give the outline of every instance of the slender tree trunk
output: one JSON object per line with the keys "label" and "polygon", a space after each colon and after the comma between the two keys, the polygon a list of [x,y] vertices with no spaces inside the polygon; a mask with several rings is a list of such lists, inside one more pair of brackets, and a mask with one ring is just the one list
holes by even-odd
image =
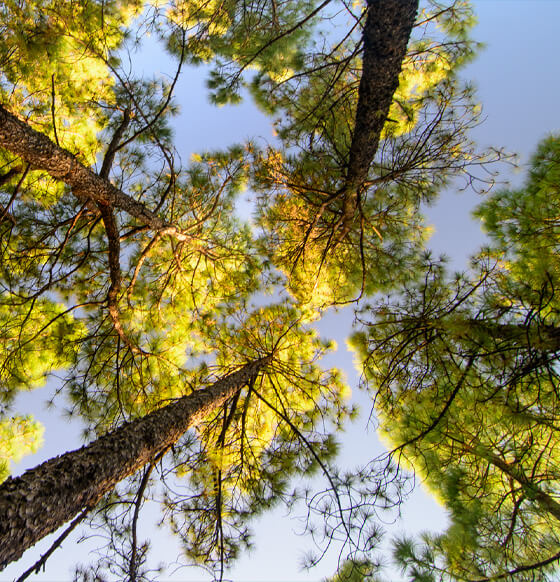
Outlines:
{"label": "slender tree trunk", "polygon": [[354,130],[350,149],[347,176],[348,184],[358,185],[366,181],[369,168],[378,148],[381,132],[386,121],[393,97],[399,83],[399,78],[409,39],[416,17],[419,0],[368,0],[367,17],[363,33],[364,52]]}
{"label": "slender tree trunk", "polygon": [[63,182],[69,186],[76,197],[83,201],[90,200],[99,204],[123,210],[153,230],[173,236],[179,240],[186,240],[190,237],[171,224],[167,223],[142,204],[116,187],[105,177],[100,176],[79,162],[74,155],[60,147],[43,134],[33,129],[0,105],[0,147],[5,149],[18,156],[30,164],[32,168],[46,171],[50,176]]}
{"label": "slender tree trunk", "polygon": [[394,95],[399,83],[399,78],[409,39],[417,14],[419,0],[368,0],[368,11],[363,33],[363,61],[355,123],[349,155],[345,187],[344,222],[351,221],[356,211],[358,191],[367,179],[370,166],[377,151],[381,135]]}
{"label": "slender tree trunk", "polygon": [[16,478],[10,478],[0,486],[0,571],[10,562],[18,559],[24,551],[58,528],[87,507],[93,508],[103,495],[112,490],[118,482],[134,473],[172,445],[191,427],[195,426],[257,376],[259,372],[270,360],[270,356],[248,364],[236,372],[218,381],[208,388],[197,391],[143,417],[127,424],[79,449],[51,459]]}

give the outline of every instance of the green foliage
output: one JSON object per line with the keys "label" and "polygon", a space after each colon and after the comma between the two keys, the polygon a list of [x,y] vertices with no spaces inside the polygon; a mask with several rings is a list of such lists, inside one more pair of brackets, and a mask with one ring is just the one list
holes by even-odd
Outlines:
{"label": "green foliage", "polygon": [[1,348],[0,369],[0,403],[4,405],[9,404],[14,395],[18,390],[35,388],[44,384],[46,376],[52,371],[69,366],[74,362],[77,349],[76,343],[83,331],[81,325],[60,304],[56,304],[44,299],[35,300],[32,305],[18,304],[4,294],[0,306],[0,344]]}
{"label": "green foliage", "polygon": [[88,165],[94,162],[99,146],[96,136],[104,124],[104,115],[97,106],[97,102],[111,99],[113,81],[106,63],[111,54],[122,43],[125,27],[140,7],[136,0],[76,3],[70,0],[18,2],[10,1],[2,3],[0,33],[0,92],[3,102],[24,118],[31,117],[31,122],[40,130],[80,157]]}
{"label": "green foliage", "polygon": [[20,461],[23,456],[36,452],[42,443],[43,439],[43,426],[30,416],[17,416],[15,417],[0,419],[0,482],[4,481],[10,474],[10,461],[16,462]]}
{"label": "green foliage", "polygon": [[[433,201],[442,187],[454,176],[467,175],[466,168],[472,163],[482,163],[486,156],[475,151],[467,136],[468,130],[477,123],[478,109],[474,103],[471,89],[457,81],[457,70],[473,56],[476,45],[466,35],[474,22],[469,5],[464,2],[430,3],[419,15],[417,25],[409,45],[377,154],[368,169],[366,182],[358,185],[358,194],[347,192],[348,157],[353,139],[359,84],[362,75],[360,49],[362,40],[358,23],[365,18],[364,3],[357,2],[349,16],[349,26],[339,15],[323,25],[324,35],[305,58],[301,69],[278,81],[264,71],[253,78],[252,91],[258,103],[267,111],[277,114],[276,128],[281,145],[256,153],[254,187],[263,194],[259,211],[259,223],[263,231],[262,244],[274,265],[286,274],[290,290],[298,300],[322,308],[387,289],[408,279],[417,266],[415,259],[429,234],[420,211],[420,204]],[[356,198],[351,219],[346,216],[349,199]]]}
{"label": "green foliage", "polygon": [[268,2],[257,0],[241,3],[231,0],[227,2],[186,2],[179,4],[176,11],[184,11],[181,24],[190,34],[186,49],[192,60],[215,61],[208,83],[212,101],[219,105],[238,102],[241,97],[240,91],[246,84],[244,70],[255,70],[279,82],[293,71],[301,67],[304,49],[308,41],[314,20],[310,18],[319,4],[316,0]]}
{"label": "green foliage", "polygon": [[288,499],[291,479],[297,475],[308,477],[318,472],[337,453],[337,446],[332,434],[332,427],[340,427],[350,413],[346,402],[349,392],[338,371],[320,369],[319,360],[333,346],[328,342],[321,341],[315,331],[298,321],[298,312],[286,304],[275,304],[243,313],[230,313],[208,333],[212,337],[217,355],[216,362],[209,368],[217,377],[241,363],[273,353],[273,359],[264,374],[221,409],[210,415],[197,431],[199,435],[198,446],[177,448],[175,454],[177,473],[188,485],[188,492],[179,503],[170,490],[166,502],[173,529],[182,537],[187,557],[215,570],[250,546],[248,522],[280,501]]}
{"label": "green foliage", "polygon": [[[479,206],[475,214],[482,222],[492,241],[492,250],[501,260],[505,260],[504,268],[509,274],[512,284],[519,287],[525,283],[528,290],[534,288],[538,294],[542,285],[555,286],[559,278],[558,241],[560,233],[560,224],[558,218],[558,209],[560,197],[560,139],[556,136],[551,136],[541,142],[532,160],[526,185],[522,189],[513,191],[501,190]],[[538,300],[534,296],[526,299],[534,302]],[[549,309],[554,312],[554,307],[550,304]]]}
{"label": "green foliage", "polygon": [[434,579],[488,579],[510,573],[517,580],[533,580],[536,572],[544,579],[553,579],[555,557],[560,552],[557,523],[560,518],[558,439],[556,423],[558,416],[558,299],[555,293],[559,257],[554,249],[559,237],[553,226],[560,202],[557,177],[560,166],[558,139],[550,138],[539,146],[525,189],[492,195],[476,212],[483,219],[494,243],[473,261],[472,274],[449,277],[442,265],[427,260],[425,279],[406,285],[399,295],[375,306],[374,316],[353,339],[370,388],[375,392],[381,431],[397,455],[416,471],[449,511],[451,524],[444,534],[426,539],[417,553],[407,544],[397,544],[396,557],[414,581],[417,570]]}
{"label": "green foliage", "polygon": [[[324,308],[410,281],[423,266],[419,255],[428,234],[419,210],[454,176],[484,159],[471,146],[466,133],[477,120],[471,89],[460,85],[455,72],[473,56],[474,46],[467,36],[474,19],[467,2],[432,2],[420,13],[379,148],[356,192],[348,193],[348,159],[355,131],[365,2],[330,4],[313,0],[154,1],[143,7],[136,1],[8,2],[0,7],[0,96],[5,106],[118,188],[128,202],[145,205],[141,216],[78,189],[39,171],[7,151],[0,151],[0,402],[7,407],[17,391],[36,387],[57,370],[72,410],[88,424],[88,433],[102,434],[129,419],[138,418],[258,358],[271,358],[262,374],[204,420],[194,435],[185,435],[164,458],[153,459],[144,476],[129,479],[108,497],[97,518],[110,537],[106,556],[95,568],[78,572],[84,580],[106,575],[147,577],[146,544],[136,547],[136,521],[145,494],[163,502],[164,519],[178,536],[189,559],[220,573],[251,542],[249,520],[279,502],[291,502],[290,481],[327,473],[338,449],[335,434],[353,414],[341,372],[321,368],[320,359],[335,347],[310,327]],[[557,543],[538,491],[555,486],[555,432],[548,422],[556,413],[554,364],[539,359],[555,339],[545,333],[555,316],[549,273],[555,260],[551,242],[549,259],[535,269],[541,247],[530,256],[511,287],[506,266],[492,269],[481,260],[480,287],[463,277],[449,290],[438,268],[423,293],[438,320],[424,331],[434,339],[394,366],[395,345],[401,340],[403,315],[415,332],[418,319],[406,318],[418,305],[418,286],[395,312],[378,312],[391,337],[377,346],[375,365],[369,355],[377,338],[368,331],[354,339],[364,355],[367,376],[379,385],[379,405],[389,438],[402,444],[433,423],[433,402],[446,402],[459,382],[462,391],[446,410],[450,436],[439,426],[402,450],[450,508],[454,523],[446,534],[430,543],[458,572],[478,552],[477,564],[493,562],[498,543],[517,544],[527,532],[537,537],[515,559],[531,559],[538,544],[547,549]],[[183,65],[210,64],[209,86],[214,104],[238,102],[245,88],[266,113],[277,116],[278,144],[267,148],[249,144],[194,155],[190,164],[182,163],[173,145],[174,90]],[[174,79],[137,77],[128,67],[128,51],[147,34],[156,34],[178,63]],[[39,446],[41,427],[29,417],[0,418],[0,480],[9,472],[9,461]],[[536,273],[530,284],[545,297],[527,320],[530,355],[510,345],[521,340],[517,324],[528,314],[517,290],[529,271]],[[260,236],[235,216],[236,200],[249,184],[257,196]],[[548,471],[536,490],[530,483],[512,493],[495,456],[522,475],[541,465]],[[334,580],[375,580],[372,564],[356,559],[343,565]],[[505,520],[488,518],[496,508],[515,516],[522,497],[524,523],[509,536]],[[431,579],[429,569],[415,565],[415,550],[403,543],[397,553],[421,581]],[[285,287],[294,298],[263,306],[262,295]],[[347,486],[364,476],[329,477],[332,488]],[[458,444],[454,434],[466,435],[478,423],[490,427]],[[536,373],[545,364],[549,373],[534,399]],[[373,545],[381,534],[366,528],[357,533]],[[334,504],[324,511],[344,521],[344,509]],[[500,205],[483,212],[505,224]],[[428,372],[411,378],[408,366],[421,371],[429,360]],[[159,482],[149,476],[157,461],[161,470]],[[491,541],[481,541],[480,528],[493,532]],[[539,189],[556,178],[547,169]],[[455,467],[458,445],[466,467]],[[478,346],[476,367],[470,360],[472,344]],[[380,487],[374,499],[391,504]],[[494,365],[497,339],[501,350],[499,365]],[[503,319],[485,325],[491,312]],[[503,567],[515,560],[504,551]],[[485,289],[499,289],[488,301]],[[346,221],[349,200],[355,213]],[[418,379],[433,378],[427,387]]]}
{"label": "green foliage", "polygon": [[0,311],[0,481],[6,479],[10,472],[10,461],[18,462],[23,456],[35,452],[42,445],[43,426],[29,416],[7,415],[10,406],[18,391],[32,389],[43,385],[49,374],[72,365],[75,361],[77,349],[77,342],[84,330],[82,325],[66,312],[63,306],[44,299],[37,299],[31,304],[20,303],[5,293],[1,296]]}
{"label": "green foliage", "polygon": [[[173,152],[169,119],[176,111],[170,95],[174,85],[124,76],[115,58],[101,57],[110,90],[89,102],[102,122],[96,129],[96,152],[103,152],[97,163],[121,190],[131,194],[181,233],[180,238],[152,231],[126,212],[77,199],[62,184],[21,168],[4,185],[2,196],[13,220],[2,224],[2,284],[36,318],[40,302],[56,293],[76,319],[75,332],[59,345],[73,347],[72,359],[64,362],[63,383],[73,414],[81,414],[91,432],[102,434],[128,419],[140,417],[209,381],[207,363],[218,377],[251,359],[275,353],[275,363],[264,378],[210,417],[200,430],[198,447],[177,445],[173,477],[186,484],[193,495],[166,499],[173,513],[166,517],[184,543],[187,555],[209,564],[234,559],[238,547],[248,544],[247,520],[285,496],[292,475],[311,475],[338,449],[330,433],[349,415],[344,399],[347,391],[338,371],[324,372],[315,361],[329,348],[299,322],[305,317],[293,307],[282,305],[248,311],[249,299],[279,277],[269,273],[257,251],[250,227],[236,219],[233,204],[248,182],[251,157],[247,148],[233,146],[224,151],[196,154],[190,165],[180,166]],[[214,51],[226,53],[232,46],[218,18],[203,11],[220,9],[217,5],[196,6],[192,3],[176,9],[202,11],[198,24],[207,31],[198,39]],[[187,44],[177,44],[177,31],[192,24],[171,10],[163,18],[174,35],[170,48],[187,52],[193,61],[203,57],[189,45],[197,39],[190,35]],[[131,530],[119,528],[113,540],[124,540]],[[117,498],[121,501],[135,482],[126,483]],[[278,47],[260,57],[273,61]],[[109,514],[103,513],[104,527],[113,527]],[[73,113],[83,115],[77,94]],[[6,162],[15,166],[19,161],[6,152]],[[295,11],[283,26],[302,15]],[[47,321],[43,327],[54,332],[55,326]],[[45,342],[49,336],[40,332],[38,340]],[[115,233],[106,214],[112,215]],[[51,367],[60,361],[50,356]],[[247,43],[242,29],[239,38]]]}
{"label": "green foliage", "polygon": [[334,576],[325,580],[325,582],[378,582],[379,579],[375,576],[374,572],[375,568],[369,563],[363,560],[347,560],[342,565]]}
{"label": "green foliage", "polygon": [[[272,263],[282,269],[286,276],[291,293],[309,310],[317,312],[317,308],[325,308],[335,303],[348,301],[359,291],[365,295],[389,288],[400,280],[410,278],[418,251],[426,240],[428,232],[424,226],[422,214],[415,209],[415,203],[405,191],[401,197],[390,185],[377,188],[375,196],[363,201],[362,208],[365,216],[369,217],[363,232],[356,230],[348,235],[347,243],[331,250],[330,243],[333,237],[332,225],[338,220],[343,200],[327,206],[324,202],[328,192],[337,190],[335,167],[330,173],[327,160],[323,164],[320,156],[308,156],[307,160],[289,157],[285,161],[278,152],[270,151],[258,161],[257,185],[263,193],[261,201],[259,223],[263,231],[261,243],[264,252],[270,255]],[[292,180],[296,181],[291,191],[301,193],[301,197],[286,193],[285,183]],[[366,270],[371,271],[370,276],[365,277]],[[275,195],[271,206],[271,192]],[[322,216],[316,215],[319,207]],[[318,194],[317,188],[325,189]]]}

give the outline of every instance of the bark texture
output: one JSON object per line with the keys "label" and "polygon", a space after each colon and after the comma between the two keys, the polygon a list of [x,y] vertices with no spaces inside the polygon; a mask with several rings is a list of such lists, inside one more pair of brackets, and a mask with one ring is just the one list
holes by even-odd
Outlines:
{"label": "bark texture", "polygon": [[257,376],[259,372],[270,360],[270,356],[248,364],[236,372],[218,381],[208,388],[197,391],[151,413],[147,416],[128,423],[88,445],[49,460],[14,479],[10,478],[0,486],[0,571],[10,562],[18,559],[24,551],[71,519],[86,507],[94,507],[103,495],[112,490],[119,481],[131,475],[173,444],[190,428],[195,426],[211,412],[221,405]]}
{"label": "bark texture", "polygon": [[386,121],[393,97],[399,83],[399,78],[409,39],[416,17],[419,0],[369,0],[367,16],[363,34],[363,60],[354,130],[350,149],[347,176],[347,188],[354,188],[362,184],[367,178],[369,168],[378,148],[381,132]]}
{"label": "bark texture", "polygon": [[368,11],[363,33],[363,60],[354,129],[350,149],[345,184],[343,190],[345,194],[344,205],[344,221],[345,231],[349,230],[357,208],[359,191],[367,180],[369,169],[379,146],[381,133],[387,118],[394,94],[398,87],[400,74],[408,43],[418,10],[419,0],[368,0]]}
{"label": "bark texture", "polygon": [[161,219],[144,205],[114,186],[108,179],[100,176],[79,162],[76,157],[53,142],[46,136],[35,130],[0,105],[0,146],[26,161],[35,169],[45,170],[52,177],[62,181],[69,186],[76,197],[83,201],[89,200],[102,205],[120,209],[124,211],[152,229],[173,236],[179,240],[187,240],[189,237],[174,226]]}

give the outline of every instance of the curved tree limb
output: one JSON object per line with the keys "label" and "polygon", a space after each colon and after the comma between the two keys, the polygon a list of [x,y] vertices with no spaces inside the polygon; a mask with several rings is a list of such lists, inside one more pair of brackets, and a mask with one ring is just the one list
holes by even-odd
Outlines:
{"label": "curved tree limb", "polygon": [[488,582],[496,580],[500,580],[509,579],[517,574],[524,572],[528,572],[542,568],[560,560],[560,552],[555,554],[538,562],[519,566],[509,571],[499,574],[471,581],[472,582]]}
{"label": "curved tree limb", "polygon": [[5,149],[19,156],[34,168],[44,170],[52,177],[62,181],[72,188],[73,194],[81,201],[90,201],[122,210],[157,232],[172,236],[180,241],[189,240],[189,236],[174,225],[163,220],[145,206],[113,185],[107,180],[86,167],[71,153],[55,144],[46,136],[35,130],[0,105],[0,147]]}
{"label": "curved tree limb", "polygon": [[133,354],[140,354],[145,353],[141,349],[132,342],[126,333],[122,325],[118,303],[118,295],[122,285],[122,277],[120,263],[120,242],[118,229],[115,216],[111,208],[107,205],[97,204],[105,227],[108,244],[108,261],[111,281],[107,297],[108,312],[113,324],[115,330],[125,345],[130,349]]}
{"label": "curved tree limb", "polygon": [[131,117],[130,110],[126,109],[123,114],[123,118],[116,130],[106,151],[103,161],[101,169],[99,172],[99,176],[104,179],[108,179],[111,168],[116,154],[122,145],[120,142],[130,122]]}

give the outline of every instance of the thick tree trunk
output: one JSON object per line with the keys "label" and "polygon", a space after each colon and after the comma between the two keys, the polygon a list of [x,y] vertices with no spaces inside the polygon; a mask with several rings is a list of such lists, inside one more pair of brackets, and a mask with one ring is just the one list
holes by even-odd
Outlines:
{"label": "thick tree trunk", "polygon": [[394,94],[398,86],[402,63],[417,13],[419,0],[368,0],[368,11],[363,33],[363,43],[364,47],[362,71],[359,88],[359,94],[344,190],[345,194],[344,215],[345,223],[353,218],[357,204],[358,191],[367,179],[369,169],[378,148],[381,133],[387,118]]}
{"label": "thick tree trunk", "polygon": [[195,392],[151,413],[145,417],[126,424],[86,446],[50,460],[14,479],[10,478],[0,486],[0,571],[10,562],[18,559],[24,551],[65,523],[85,508],[95,506],[102,496],[113,489],[118,482],[131,475],[173,444],[191,427],[195,426],[211,412],[216,409],[257,376],[260,370],[270,361],[270,356],[248,364],[236,372],[218,381],[210,387]]}
{"label": "thick tree trunk", "polygon": [[46,171],[50,176],[63,182],[69,186],[76,197],[83,201],[90,200],[98,204],[120,209],[137,219],[143,224],[156,231],[173,236],[179,240],[187,240],[188,236],[173,225],[167,223],[142,204],[117,188],[107,179],[98,175],[83,165],[70,153],[57,145],[46,136],[35,130],[12,114],[0,105],[0,147],[5,149],[18,156],[30,164],[32,168]]}

